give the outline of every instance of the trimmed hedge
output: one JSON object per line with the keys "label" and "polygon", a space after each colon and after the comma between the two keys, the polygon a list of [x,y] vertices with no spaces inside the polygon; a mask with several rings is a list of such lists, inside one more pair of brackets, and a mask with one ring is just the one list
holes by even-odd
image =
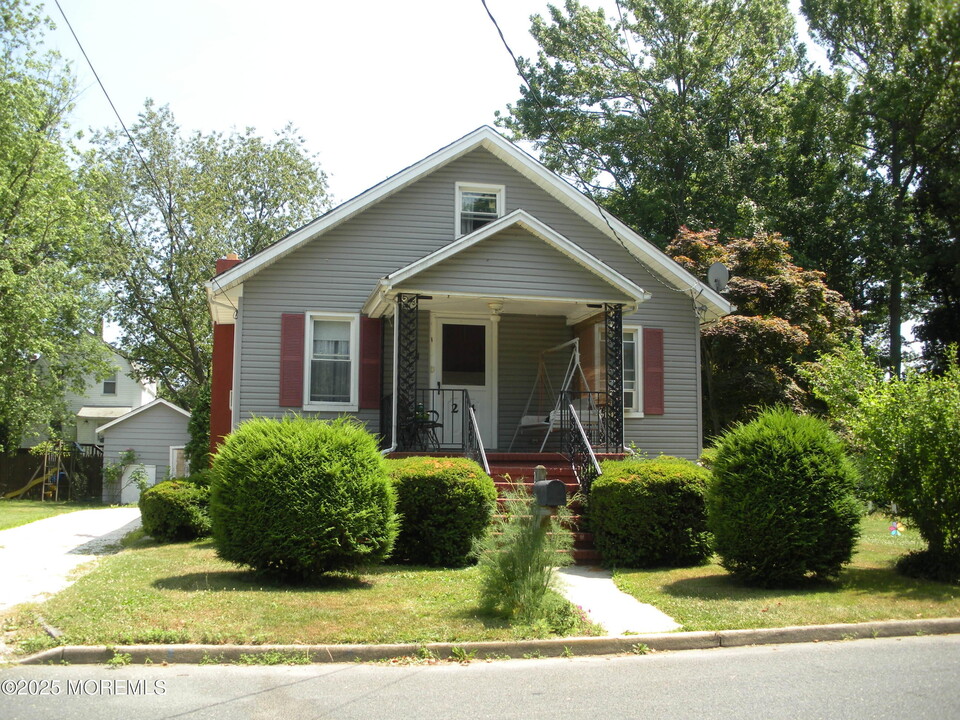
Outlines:
{"label": "trimmed hedge", "polygon": [[388,469],[397,497],[397,511],[401,519],[401,528],[394,547],[393,559],[400,562],[457,568],[470,563],[473,543],[487,530],[496,498],[496,490],[492,480],[477,463],[465,458],[412,457],[388,461]]}
{"label": "trimmed hedge", "polygon": [[715,539],[715,548],[725,568],[746,581],[765,586],[791,586],[809,577],[833,578],[851,558],[859,533],[861,508],[854,496],[856,475],[839,439],[821,419],[798,415],[786,409],[767,410],[748,424],[735,426],[720,439],[708,496],[709,524]]}
{"label": "trimmed hedge", "polygon": [[258,418],[242,423],[220,446],[212,466],[211,511],[213,534],[220,558],[286,579],[304,580],[329,571],[349,571],[385,560],[392,549],[397,530],[394,493],[375,439],[358,421],[344,418],[329,422],[290,417],[279,419]]}
{"label": "trimmed hedge", "polygon": [[209,535],[211,530],[211,523],[209,513],[209,480],[205,471],[183,478],[176,478],[161,482],[145,490],[141,495],[138,503],[144,531],[159,542],[171,542],[191,540]]}
{"label": "trimmed hedge", "polygon": [[653,459],[606,460],[601,464],[602,474],[593,483],[588,500],[587,513],[589,525],[594,534],[594,543],[605,565],[619,567],[689,566],[703,563],[710,554],[709,537],[706,524],[705,495],[710,472],[706,469],[686,460],[669,456]]}

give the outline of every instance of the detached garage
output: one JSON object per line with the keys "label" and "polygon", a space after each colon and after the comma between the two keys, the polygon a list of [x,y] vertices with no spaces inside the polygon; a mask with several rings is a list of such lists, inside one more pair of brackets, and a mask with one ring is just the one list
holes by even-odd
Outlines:
{"label": "detached garage", "polygon": [[119,489],[104,482],[103,502],[126,504],[136,502],[139,498],[139,488],[130,479],[136,471],[142,470],[147,478],[147,484],[151,485],[168,477],[185,475],[188,471],[184,458],[184,449],[189,439],[188,427],[190,416],[188,412],[163,399],[158,399],[141,406],[98,428],[97,433],[103,437],[104,467],[121,463],[123,453],[131,449],[136,455],[138,464],[125,467]]}

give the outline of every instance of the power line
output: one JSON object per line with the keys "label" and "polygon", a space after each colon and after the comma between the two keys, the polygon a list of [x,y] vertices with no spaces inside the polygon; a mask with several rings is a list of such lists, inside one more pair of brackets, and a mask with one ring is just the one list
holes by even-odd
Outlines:
{"label": "power line", "polygon": [[[81,42],[78,37],[58,0],[54,0],[70,32],[78,46],[87,64],[94,76],[129,142],[137,156],[151,182],[158,193],[158,197],[162,196],[164,191],[142,154],[136,142],[128,129]],[[171,208],[165,212],[162,202],[157,204],[161,214],[168,223],[176,224],[185,240],[189,237],[179,218]],[[238,308],[224,292],[224,295],[237,314],[239,312]],[[214,275],[213,280],[222,292],[222,288]]]}
{"label": "power line", "polygon": [[[553,140],[559,147],[568,160],[568,164],[579,181],[584,193],[594,205],[618,243],[638,265],[642,267],[663,286],[670,290],[689,296],[697,288],[693,287],[683,290],[670,285],[660,278],[658,273],[644,263],[630,250],[625,241],[613,226],[607,213],[598,202],[591,188],[580,171],[566,144],[559,139],[560,135],[537,90],[527,77],[518,58],[508,43],[498,22],[488,6],[486,0],[480,0],[488,16],[496,29],[501,41],[511,58],[518,74],[530,92],[531,96],[539,107]],[[702,292],[702,287],[697,290],[697,299]]]}

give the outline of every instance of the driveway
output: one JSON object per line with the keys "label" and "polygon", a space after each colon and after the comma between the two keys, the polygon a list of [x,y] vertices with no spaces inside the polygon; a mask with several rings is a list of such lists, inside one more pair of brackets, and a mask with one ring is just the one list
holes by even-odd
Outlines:
{"label": "driveway", "polygon": [[116,552],[120,539],[140,526],[140,509],[123,507],[85,510],[63,514],[0,532],[0,575],[4,579],[0,586],[0,615],[19,603],[42,600],[66,587],[75,579],[75,570],[80,566],[95,560],[100,556]]}

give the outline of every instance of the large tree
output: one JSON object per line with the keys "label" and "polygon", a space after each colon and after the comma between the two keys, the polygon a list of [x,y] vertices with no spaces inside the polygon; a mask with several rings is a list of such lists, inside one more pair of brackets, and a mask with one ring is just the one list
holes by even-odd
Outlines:
{"label": "large tree", "polygon": [[613,20],[572,0],[561,8],[550,6],[548,18],[535,15],[531,32],[541,47],[537,59],[519,61],[529,87],[521,87],[522,97],[498,121],[516,136],[534,140],[545,164],[591,188],[611,210],[663,247],[682,224],[697,229],[717,227],[730,236],[752,232],[772,170],[769,149],[787,118],[783,95],[801,64],[792,17],[785,0],[620,0],[621,16]]}
{"label": "large tree", "polygon": [[800,409],[810,402],[797,368],[853,340],[856,334],[852,309],[842,297],[826,285],[823,272],[805,270],[792,262],[788,243],[775,234],[761,233],[752,238],[721,241],[716,230],[695,232],[683,227],[666,251],[680,264],[704,280],[711,264],[722,261],[731,271],[731,280],[722,293],[736,306],[736,313],[704,326],[701,334],[705,433],[714,437],[735,422],[748,420],[763,407],[784,404]]}
{"label": "large tree", "polygon": [[46,22],[34,7],[18,0],[0,0],[0,335],[0,452],[17,448],[25,432],[58,421],[66,390],[83,391],[85,373],[106,370],[106,349],[98,334],[105,305],[97,287],[96,258],[98,242],[87,206],[68,163],[64,123],[75,88],[71,74],[55,55],[39,50]]}
{"label": "large tree", "polygon": [[801,6],[815,40],[826,47],[832,65],[848,73],[852,90],[834,104],[862,129],[864,144],[862,158],[873,182],[868,195],[873,222],[866,228],[873,241],[883,247],[879,270],[885,296],[890,367],[899,375],[902,358],[901,326],[908,313],[904,306],[905,289],[917,270],[922,223],[913,194],[960,135],[960,5],[954,0],[804,0]]}
{"label": "large tree", "polygon": [[212,336],[203,283],[212,276],[216,259],[233,250],[246,258],[319,214],[327,206],[326,177],[290,125],[268,140],[258,137],[252,129],[228,134],[183,134],[170,109],[148,102],[130,132],[133,142],[117,129],[95,133],[85,167],[84,183],[108,216],[102,230],[111,251],[109,284],[115,296],[114,319],[121,327],[120,348],[142,375],[159,381],[162,394],[189,409],[209,379]]}

